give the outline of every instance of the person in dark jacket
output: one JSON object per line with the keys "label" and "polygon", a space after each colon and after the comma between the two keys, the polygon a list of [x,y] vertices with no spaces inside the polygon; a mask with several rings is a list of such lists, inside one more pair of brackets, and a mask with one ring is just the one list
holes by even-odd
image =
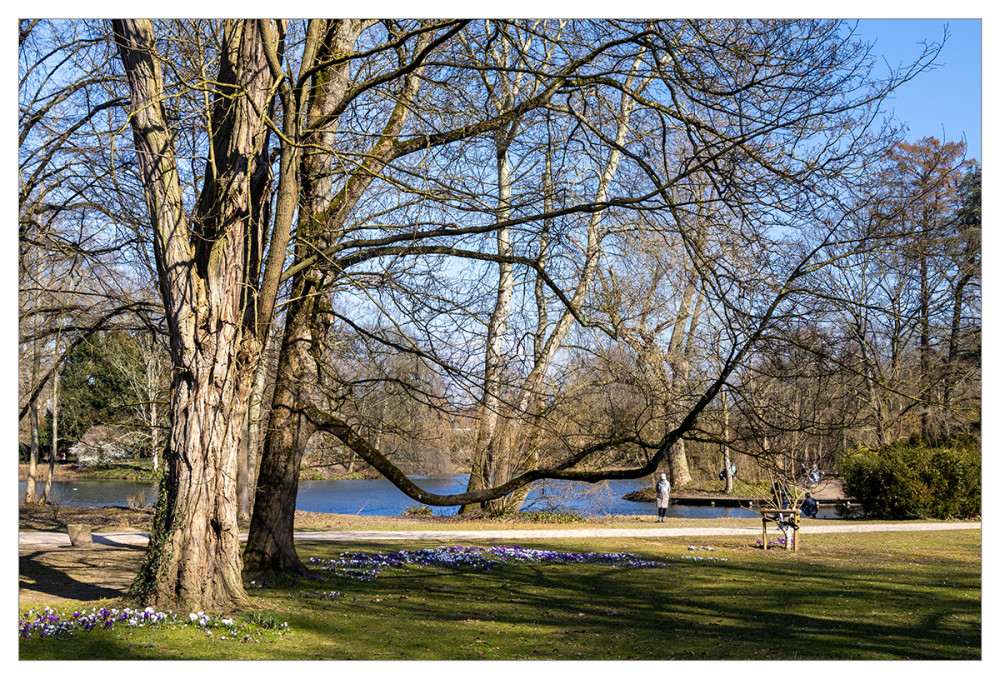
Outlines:
{"label": "person in dark jacket", "polygon": [[669,495],[671,486],[665,474],[661,474],[660,479],[656,486],[656,501],[658,512],[658,518],[657,522],[664,522],[667,509],[669,506]]}
{"label": "person in dark jacket", "polygon": [[801,506],[801,511],[804,516],[811,518],[816,518],[818,513],[818,505],[815,499],[807,492]]}

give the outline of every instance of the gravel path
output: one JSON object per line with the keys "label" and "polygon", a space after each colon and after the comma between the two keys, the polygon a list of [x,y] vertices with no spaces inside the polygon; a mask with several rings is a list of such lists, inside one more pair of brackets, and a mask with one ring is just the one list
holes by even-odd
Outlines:
{"label": "gravel path", "polygon": [[[457,541],[483,539],[519,540],[525,539],[647,537],[672,537],[738,535],[757,535],[761,533],[761,527],[718,527],[698,527],[618,529],[486,530],[465,531],[455,530],[367,531],[320,531],[295,533],[295,541],[320,541],[320,542],[418,540]],[[845,524],[827,525],[804,523],[799,534],[889,532],[906,531],[981,530],[981,522],[964,522],[960,523],[898,523],[849,525]],[[68,534],[60,532],[20,531],[19,536],[19,548],[45,548],[70,546]],[[104,545],[145,545],[149,534],[142,532],[105,532],[92,534],[94,543]],[[240,533],[241,541],[246,539],[247,533]]]}

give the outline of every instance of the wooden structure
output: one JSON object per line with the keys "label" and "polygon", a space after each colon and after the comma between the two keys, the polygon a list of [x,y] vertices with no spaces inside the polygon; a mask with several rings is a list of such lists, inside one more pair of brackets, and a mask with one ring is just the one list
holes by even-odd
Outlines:
{"label": "wooden structure", "polygon": [[800,509],[761,509],[762,524],[763,532],[763,549],[768,550],[767,526],[769,521],[777,523],[779,527],[791,526],[793,529],[793,537],[790,541],[786,536],[785,550],[791,550],[798,551],[799,547],[799,521]]}

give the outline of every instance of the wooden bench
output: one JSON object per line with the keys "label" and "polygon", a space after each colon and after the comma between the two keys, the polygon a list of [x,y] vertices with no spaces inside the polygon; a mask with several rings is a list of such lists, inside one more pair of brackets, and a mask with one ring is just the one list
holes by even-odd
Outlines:
{"label": "wooden bench", "polygon": [[762,541],[764,550],[768,550],[767,525],[769,521],[777,523],[779,527],[787,525],[792,525],[794,536],[790,542],[786,537],[785,550],[791,550],[798,551],[799,545],[799,521],[800,509],[760,509],[762,519],[763,537]]}

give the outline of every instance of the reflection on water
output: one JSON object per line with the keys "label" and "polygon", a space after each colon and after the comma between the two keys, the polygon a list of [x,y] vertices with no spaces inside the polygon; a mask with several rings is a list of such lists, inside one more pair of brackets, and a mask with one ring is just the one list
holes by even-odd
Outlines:
{"label": "reflection on water", "polygon": [[[308,481],[300,482],[296,508],[305,511],[373,516],[395,516],[419,504],[385,479],[368,480]],[[576,513],[588,517],[608,515],[656,515],[654,503],[639,503],[623,500],[621,496],[645,486],[644,482],[612,480],[593,484],[578,482],[541,482],[535,484],[524,506],[526,511],[556,511]],[[55,503],[65,506],[104,506],[153,505],[156,498],[156,483],[113,480],[54,482],[52,491]],[[674,505],[668,509],[668,516],[678,518],[754,518],[757,514],[742,508]],[[446,494],[464,492],[468,475],[455,477],[410,477],[418,486],[431,493]],[[457,507],[431,507],[435,515],[453,515]],[[835,518],[835,513],[832,507],[820,507],[820,518]],[[23,500],[25,485],[23,481],[19,485],[19,501]]]}
{"label": "reflection on water", "polygon": [[[56,505],[82,507],[97,506],[150,506],[155,503],[157,486],[155,482],[112,480],[82,480],[70,482],[53,481],[51,495]],[[19,501],[23,501],[26,483],[19,482]],[[36,494],[40,489],[40,485],[36,483]]]}

